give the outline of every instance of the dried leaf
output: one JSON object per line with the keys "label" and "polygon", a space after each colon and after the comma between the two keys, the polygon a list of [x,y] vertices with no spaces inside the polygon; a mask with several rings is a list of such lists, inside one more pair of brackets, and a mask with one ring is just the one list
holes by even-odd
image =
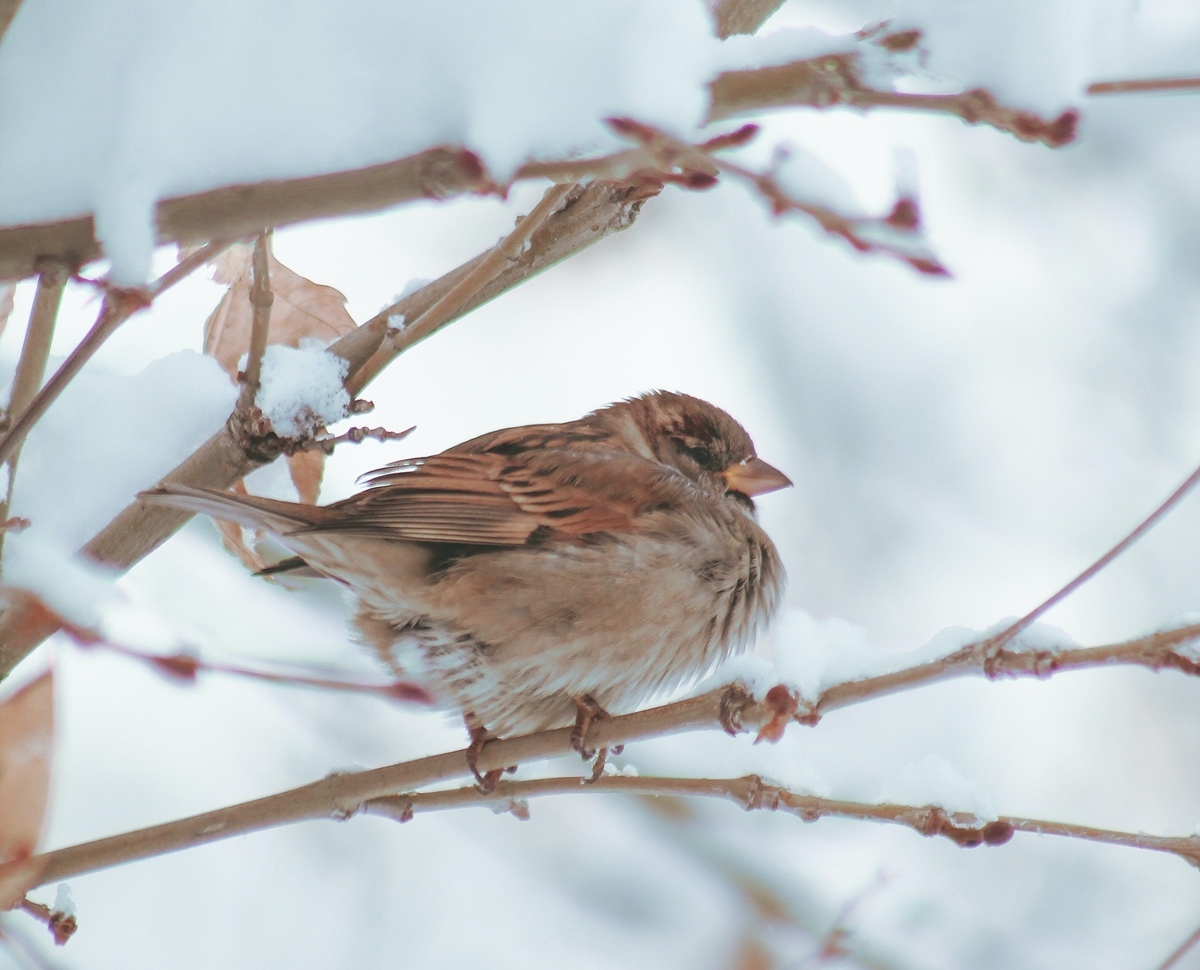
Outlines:
{"label": "dried leaf", "polygon": [[2,334],[8,319],[14,308],[14,304],[15,284],[0,286],[0,334]]}
{"label": "dried leaf", "polygon": [[[273,296],[268,343],[298,347],[304,338],[314,338],[327,343],[354,329],[356,325],[345,308],[345,296],[335,288],[315,283],[295,273],[270,255],[269,262]],[[250,249],[233,247],[216,264],[214,279],[230,283],[230,287],[206,322],[204,334],[204,353],[214,357],[236,381],[239,363],[248,350],[253,316],[250,300]]]}
{"label": "dried leaf", "polygon": [[287,456],[290,476],[302,503],[315,505],[319,496],[326,455],[320,451],[312,450],[303,450]]}
{"label": "dried leaf", "polygon": [[[273,298],[267,343],[299,347],[302,340],[310,338],[328,342],[354,329],[357,325],[345,309],[345,296],[337,289],[319,284],[298,275],[268,254]],[[234,380],[238,378],[239,364],[248,350],[253,317],[250,299],[252,246],[240,244],[229,249],[214,264],[214,279],[230,287],[205,323],[204,352],[214,357]],[[318,451],[305,451],[287,456],[291,478],[302,503],[315,504],[319,494],[326,456]],[[247,543],[243,528],[229,523],[218,523],[226,548],[252,570],[260,571],[266,563]]]}
{"label": "dried leaf", "polygon": [[0,861],[19,859],[34,852],[43,824],[48,798],[53,742],[53,672],[48,672],[0,704]]}

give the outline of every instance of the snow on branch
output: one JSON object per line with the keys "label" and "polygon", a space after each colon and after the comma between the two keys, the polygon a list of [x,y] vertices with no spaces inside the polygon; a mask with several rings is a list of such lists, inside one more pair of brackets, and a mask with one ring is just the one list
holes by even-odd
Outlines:
{"label": "snow on branch", "polygon": [[[154,219],[157,243],[200,244],[219,236],[238,238],[257,234],[265,226],[279,227],[317,219],[372,212],[416,199],[446,199],[471,191],[487,191],[491,184],[477,155],[460,148],[439,146],[386,163],[315,176],[237,184],[188,195],[161,199],[155,207]],[[23,278],[36,272],[38,259],[51,255],[77,266],[104,256],[95,235],[94,216],[70,219],[0,228],[0,281]]]}
{"label": "snow on branch", "polygon": [[147,288],[116,287],[101,281],[95,284],[105,291],[105,298],[95,324],[54,375],[29,402],[13,425],[0,440],[0,462],[7,461],[17,450],[31,429],[104,342],[134,313],[149,306],[154,299],[229,246],[234,240],[228,238],[213,241],[185,258]]}
{"label": "snow on branch", "polygon": [[[939,807],[847,802],[794,793],[751,776],[741,779],[638,779],[603,775],[592,784],[578,776],[544,782],[514,782],[485,799],[472,788],[460,792],[416,793],[419,788],[472,773],[467,748],[376,769],[332,775],[303,787],[176,821],[34,856],[0,865],[0,888],[14,904],[28,889],[98,869],[297,821],[322,818],[345,819],[374,805],[381,812],[404,818],[411,809],[514,802],[534,794],[620,790],[637,791],[639,786],[676,786],[670,792],[734,798],[750,808],[785,809],[809,820],[832,815],[901,824],[927,835],[944,835],[964,846],[1005,843],[1014,831],[1055,835],[1172,853],[1200,867],[1200,836],[1172,837],[1119,832],[1078,825],[1005,816],[992,820]],[[777,740],[789,720],[812,725],[831,710],[923,684],[963,675],[1044,677],[1067,670],[1125,664],[1200,674],[1200,655],[1193,646],[1200,635],[1199,622],[1111,646],[1054,650],[1003,650],[992,654],[970,646],[933,662],[893,673],[831,686],[813,702],[803,701],[798,692],[781,684],[754,691],[738,682],[660,707],[593,721],[584,739],[588,747],[607,747],[682,732],[722,729],[731,734],[758,728],[759,740]],[[475,756],[480,773],[571,754],[574,749],[571,727],[486,742]],[[387,796],[401,796],[405,801],[376,802]]]}
{"label": "snow on branch", "polygon": [[[1007,107],[984,87],[953,94],[908,93],[875,88],[866,83],[866,71],[860,51],[848,51],[780,65],[720,74],[711,84],[711,106],[708,117],[709,122],[760,112],[765,109],[792,107],[829,108],[843,106],[867,110],[877,108],[899,108],[952,115],[971,125],[987,125],[1027,142],[1039,142],[1050,147],[1060,147],[1074,140],[1079,117],[1077,110],[1069,109],[1048,120],[1033,112]],[[920,39],[919,31],[907,31],[881,37],[878,42],[890,52],[901,53],[914,48]]]}
{"label": "snow on branch", "polygon": [[831,711],[887,694],[962,676],[983,676],[989,679],[1028,677],[1044,679],[1056,673],[1114,665],[1140,666],[1154,671],[1174,669],[1191,676],[1200,676],[1200,656],[1193,646],[1200,637],[1200,623],[1192,623],[1115,644],[1093,647],[1061,647],[1026,649],[997,646],[985,638],[938,659],[892,672],[831,685],[823,689],[814,700],[798,703],[796,720],[812,726]]}
{"label": "snow on branch", "polygon": [[[575,152],[541,153],[526,145],[524,157],[547,159],[506,168],[502,176],[489,172],[482,146],[468,146],[434,145],[395,161],[323,175],[243,183],[156,201],[154,208],[154,237],[158,243],[192,243],[222,236],[240,237],[255,234],[265,226],[285,226],[312,219],[367,212],[422,198],[442,199],[465,193],[494,193],[510,182],[509,171],[519,179],[543,177],[549,169],[569,170]],[[886,27],[838,38],[823,35],[816,47],[821,53],[788,63],[710,72],[706,123],[777,108],[899,108],[949,114],[971,124],[986,124],[1024,140],[1057,147],[1073,141],[1078,115],[1072,108],[1051,119],[1007,105],[983,86],[953,94],[927,94],[896,91],[885,83],[914,69],[923,35],[918,29],[887,31]],[[92,215],[79,218],[0,228],[0,282],[36,273],[38,258],[51,255],[76,265],[102,256]],[[717,3],[716,13],[750,17],[735,33],[769,12],[770,2]],[[754,50],[738,55],[722,51],[712,64],[755,61]],[[790,44],[812,50],[814,45],[792,37]],[[595,173],[595,163],[584,162],[580,169]],[[760,38],[739,38],[745,42],[761,42]],[[679,131],[692,126],[680,120]]]}
{"label": "snow on branch", "polygon": [[[512,239],[521,241],[515,259],[505,252],[502,263],[493,262],[487,272],[475,277],[476,290],[461,286],[496,250],[489,250],[414,292],[337,339],[327,350],[349,362],[345,385],[352,398],[402,352],[430,334],[554,264],[633,224],[643,202],[659,190],[653,186],[597,182],[584,186],[564,186],[565,198],[542,217],[523,225]],[[162,479],[167,483],[226,489],[255,469],[285,453],[286,441],[275,435],[256,434],[237,410],[227,425]],[[131,504],[86,544],[82,552],[87,558],[122,569],[127,569],[162,543],[190,517],[187,513],[138,502]],[[39,643],[59,628],[51,616],[15,607],[0,614],[0,679]],[[457,289],[456,310],[447,302],[437,316],[426,312]],[[412,323],[398,330],[389,321],[399,315]],[[188,257],[188,266],[204,261],[205,250]],[[180,271],[182,264],[162,279]]]}
{"label": "snow on branch", "polygon": [[[949,275],[924,240],[921,229],[918,199],[909,185],[887,215],[881,217],[859,216],[836,211],[828,204],[806,200],[803,196],[810,188],[802,180],[786,180],[781,170],[788,157],[787,152],[777,153],[774,171],[758,172],[714,156],[713,151],[742,146],[758,132],[757,125],[747,125],[729,134],[716,137],[699,145],[690,145],[654,128],[629,119],[610,119],[610,125],[619,133],[637,142],[646,156],[657,161],[657,169],[646,167],[636,168],[631,176],[673,182],[689,188],[706,188],[715,182],[719,174],[726,174],[750,185],[767,201],[776,217],[794,211],[812,218],[827,232],[845,239],[859,252],[877,252],[899,258],[921,273],[932,275]],[[626,157],[623,164],[636,164],[632,158]]]}

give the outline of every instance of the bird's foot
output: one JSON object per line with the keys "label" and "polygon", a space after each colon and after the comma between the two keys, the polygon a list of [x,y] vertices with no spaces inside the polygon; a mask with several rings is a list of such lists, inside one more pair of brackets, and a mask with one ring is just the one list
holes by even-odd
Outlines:
{"label": "bird's foot", "polygon": [[470,742],[466,750],[466,761],[476,780],[476,788],[482,795],[489,795],[494,792],[503,773],[502,769],[494,769],[481,774],[477,766],[478,758],[485,744],[492,739],[485,727],[474,722],[470,715],[465,715],[464,719],[470,736]]}
{"label": "bird's foot", "polygon": [[586,736],[593,722],[608,718],[609,714],[588,694],[576,698],[577,715],[571,738],[572,748],[580,754],[584,761],[593,761],[592,773],[585,783],[595,783],[603,774],[609,752],[617,756],[623,751],[623,745],[590,749],[586,747]]}
{"label": "bird's foot", "polygon": [[575,724],[571,736],[571,744],[573,749],[578,752],[585,761],[590,761],[596,754],[595,750],[586,747],[586,736],[593,722],[607,718],[609,714],[589,695],[583,695],[575,698],[577,713]]}

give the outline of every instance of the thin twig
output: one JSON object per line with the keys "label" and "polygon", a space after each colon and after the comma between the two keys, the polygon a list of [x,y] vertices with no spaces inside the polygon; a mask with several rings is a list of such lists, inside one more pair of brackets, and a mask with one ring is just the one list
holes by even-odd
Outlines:
{"label": "thin twig", "polygon": [[477,787],[389,796],[365,802],[363,811],[406,821],[416,813],[472,806],[495,806],[545,795],[589,793],[615,793],[713,797],[731,800],[748,810],[786,811],[810,822],[827,816],[904,825],[925,836],[941,835],[965,847],[1005,844],[1016,831],[1171,853],[1200,868],[1200,835],[1165,837],[1011,816],[986,821],[968,813],[950,812],[936,806],[861,803],[797,793],[753,775],[727,779],[635,777],[608,774],[592,782],[579,776],[521,781],[500,781],[494,791],[482,795]]}
{"label": "thin twig", "polygon": [[1177,964],[1200,940],[1200,927],[1198,927],[1168,958],[1155,969],[1158,970],[1169,970]]}
{"label": "thin twig", "polygon": [[733,176],[747,183],[766,199],[777,216],[790,212],[799,212],[812,218],[827,232],[842,237],[860,252],[876,251],[901,259],[920,272],[945,277],[948,272],[922,242],[919,232],[921,222],[916,198],[900,198],[889,215],[882,217],[848,217],[825,207],[795,199],[784,190],[772,172],[761,173],[713,156],[713,152],[745,144],[758,132],[758,125],[749,125],[699,145],[684,142],[656,128],[628,119],[608,119],[610,126],[620,134],[638,142],[640,150],[638,177],[671,181],[693,188],[702,188],[712,184],[721,173]]}
{"label": "thin twig", "polygon": [[1200,835],[1165,837],[1004,815],[994,820],[981,819],[968,813],[950,812],[939,807],[853,802],[793,792],[754,775],[725,779],[638,777],[605,775],[593,782],[578,776],[520,781],[500,781],[494,791],[482,795],[476,786],[443,791],[401,794],[366,801],[363,811],[406,821],[418,813],[474,806],[500,806],[538,796],[586,793],[613,793],[713,797],[731,800],[747,810],[785,811],[810,822],[827,816],[904,825],[925,836],[943,835],[963,847],[1006,844],[1016,831],[1056,836],[1174,854],[1200,868]]}
{"label": "thin twig", "polygon": [[[446,779],[471,775],[465,749],[367,771],[332,774],[319,781],[292,790],[156,826],[1,864],[0,887],[18,879],[26,891],[36,886],[136,860],[294,822],[324,818],[345,819],[358,812],[366,800],[415,789]],[[614,744],[716,726],[722,714],[721,691],[661,708],[594,722],[585,739],[589,746]],[[514,764],[574,754],[571,727],[516,738],[488,741],[479,753],[475,764],[479,771],[499,770]],[[775,716],[768,707],[746,700],[739,707],[743,722],[749,724]]]}
{"label": "thin twig", "polygon": [[[439,146],[409,157],[370,167],[311,177],[231,186],[160,201],[155,208],[159,242],[186,243],[222,236],[243,236],[266,225],[283,226],[307,220],[374,211],[417,198],[447,198],[467,192],[497,191],[477,155],[461,147]],[[839,104],[866,110],[883,107],[951,114],[970,124],[987,124],[1024,140],[1059,146],[1073,140],[1078,114],[1070,110],[1051,120],[1001,105],[988,91],[979,89],[951,95],[927,95],[874,90],[864,83],[857,53],[850,51],[787,64],[721,74],[711,84],[709,121],[779,107],[827,108]],[[0,283],[34,274],[39,254],[85,262],[101,256],[91,216],[30,225],[0,227]],[[891,51],[902,51],[895,39],[917,34],[911,31],[878,39]],[[769,0],[740,0],[747,7],[769,8]],[[542,177],[532,166],[522,177]]]}
{"label": "thin twig", "polygon": [[76,917],[58,910],[53,910],[47,906],[24,898],[17,904],[19,908],[37,920],[45,924],[50,931],[56,945],[62,946],[73,936],[78,927]]}
{"label": "thin twig", "polygon": [[[584,739],[586,748],[607,747],[671,734],[719,728],[735,732],[759,728],[760,737],[774,738],[781,718],[813,724],[829,710],[918,685],[970,674],[1043,677],[1069,669],[1125,664],[1200,673],[1198,664],[1173,648],[1200,636],[1200,623],[1110,646],[1049,652],[1003,651],[989,658],[975,646],[910,670],[830,687],[815,705],[803,705],[793,693],[779,685],[758,702],[737,684],[649,710],[593,721]],[[367,801],[470,774],[466,749],[366,771],[334,775],[303,787],[173,822],[36,856],[21,862],[29,888],[98,869],[301,820],[350,817]],[[960,841],[999,839],[1004,832],[959,816],[931,815],[927,807],[898,814],[892,807],[829,801],[785,801],[781,804],[802,814],[817,805],[823,814],[898,822],[928,834],[943,834]],[[1079,838],[1175,853],[1200,866],[1200,836],[1181,838],[1147,836],[1005,816],[1000,820],[1016,830]],[[570,727],[485,743],[474,765],[481,772],[570,754],[575,748]],[[711,781],[683,779],[672,783],[696,788],[683,793],[702,794]],[[434,805],[452,794],[426,792],[423,804]],[[602,777],[596,785],[631,784],[637,780]],[[0,885],[5,878],[8,863],[0,867]]]}
{"label": "thin twig", "polygon": [[1190,655],[1175,649],[1200,637],[1200,624],[1193,624],[1110,645],[1046,650],[1013,650],[988,646],[989,640],[969,645],[942,658],[890,673],[836,684],[824,689],[813,704],[801,704],[797,718],[801,723],[815,724],[825,713],[877,697],[957,677],[979,675],[992,679],[1026,677],[1044,678],[1067,671],[1119,665],[1140,666],[1151,670],[1174,669],[1193,676],[1200,675],[1200,665]]}
{"label": "thin twig", "polygon": [[1160,79],[1142,79],[1091,83],[1086,90],[1089,95],[1162,91],[1182,91],[1200,88],[1200,77],[1190,77],[1186,78]]}
{"label": "thin twig", "polygon": [[885,886],[888,878],[881,869],[869,883],[861,888],[845,902],[832,921],[826,933],[822,936],[818,950],[812,961],[814,965],[852,955],[846,945],[854,933],[850,922],[855,913],[862,907],[867,899]]}
{"label": "thin twig", "polygon": [[1158,524],[1200,481],[1200,467],[1198,467],[1166,500],[1131,532],[1090,566],[1050,597],[1009,627],[988,640],[984,646],[994,649],[1005,645],[1044,614],[1097,574]]}
{"label": "thin twig", "polygon": [[32,428],[100,347],[131,314],[147,307],[156,297],[232,244],[236,240],[226,239],[211,242],[183,260],[148,287],[135,289],[106,286],[106,294],[96,323],[48,382],[43,386],[11,428],[0,441],[0,462],[8,461]]}
{"label": "thin twig", "polygon": [[[36,395],[43,381],[52,343],[56,320],[65,286],[72,268],[58,261],[45,261],[42,266],[32,309],[13,383],[8,410],[8,421],[14,421],[22,415]],[[7,520],[20,453],[19,444],[8,460],[8,479],[5,497],[0,507],[0,520]],[[3,543],[3,531],[0,529],[0,549]]]}
{"label": "thin twig", "polygon": [[[897,108],[952,115],[969,124],[985,124],[1029,142],[1040,142],[1050,147],[1059,147],[1073,141],[1079,114],[1071,109],[1052,119],[1044,119],[1033,113],[1005,107],[986,89],[975,89],[957,94],[923,94],[876,90],[865,83],[859,54],[849,50],[783,65],[719,74],[710,85],[711,101],[708,122],[770,109],[801,106],[824,109],[841,105],[866,110],[877,108]],[[909,32],[912,45],[919,41],[919,34]]]}
{"label": "thin twig", "polygon": [[103,648],[126,657],[140,661],[179,682],[194,683],[201,672],[216,673],[253,679],[278,685],[366,694],[393,701],[401,701],[428,705],[434,703],[428,693],[415,685],[405,682],[382,683],[321,676],[315,671],[260,669],[205,660],[187,652],[168,655],[150,653],[106,639],[89,639],[77,639],[78,645],[86,649]]}
{"label": "thin twig", "polygon": [[13,383],[8,410],[10,417],[17,417],[27,408],[42,384],[53,338],[56,321],[66,283],[71,271],[68,265],[54,261],[46,261],[41,269],[30,319]]}
{"label": "thin twig", "polygon": [[[573,184],[554,184],[547,189],[542,198],[529,213],[520,219],[512,232],[473,266],[469,272],[434,303],[412,320],[405,318],[402,326],[393,329],[405,333],[428,335],[461,314],[465,305],[506,268],[517,260],[527,248],[533,235],[559,207],[573,189]],[[379,372],[369,363],[347,386],[353,396]],[[401,301],[380,312],[379,316],[396,317]]]}
{"label": "thin twig", "polygon": [[319,450],[330,456],[339,443],[360,443],[365,440],[370,439],[382,442],[403,440],[415,430],[415,425],[400,432],[393,432],[381,427],[372,428],[362,427],[352,427],[338,435],[305,440],[298,445],[298,450]]}
{"label": "thin twig", "polygon": [[249,297],[253,310],[247,364],[238,403],[239,409],[246,410],[253,404],[260,384],[262,363],[268,342],[273,293],[270,280],[269,259],[271,234],[269,230],[260,233],[256,240],[251,261],[251,282]]}
{"label": "thin twig", "polygon": [[[565,204],[531,235],[531,245],[519,258],[462,305],[452,321],[607,236],[632,225],[646,199],[658,193],[656,187],[595,182],[569,192]],[[335,341],[328,349],[348,362],[347,388],[355,395],[363,383],[355,376],[366,366],[373,377],[404,351],[432,332],[407,326],[402,332],[389,327],[389,316],[401,313],[414,320],[456,285],[487,257],[487,252],[454,269]],[[128,507],[87,543],[82,552],[89,558],[125,570],[152,551],[191,517],[189,513],[137,501]],[[280,441],[272,448],[246,441],[228,424],[162,479],[166,483],[223,489],[284,452]],[[57,629],[57,625],[15,607],[0,613],[0,680],[37,645]]]}
{"label": "thin twig", "polygon": [[[663,778],[604,775],[594,781],[578,776],[498,783],[493,791],[482,795],[476,786],[445,791],[390,793],[407,788],[403,780],[422,778],[425,785],[448,758],[461,758],[454,773],[466,774],[465,751],[381,769],[333,775],[304,788],[174,822],[57,850],[0,866],[0,880],[10,867],[19,866],[29,873],[27,890],[62,879],[252,831],[308,819],[325,818],[344,820],[362,811],[408,822],[416,813],[479,806],[493,807],[527,817],[526,799],[546,795],[607,793],[712,797],[732,801],[748,810],[784,811],[809,822],[828,816],[903,825],[926,837],[941,835],[961,846],[1003,845],[1017,832],[1057,836],[1173,854],[1200,867],[1200,836],[1165,837],[1011,816],[990,820],[933,806],[859,803],[793,792],[754,775],[724,779]],[[531,738],[487,744],[493,755],[504,746],[512,747]],[[566,754],[570,730],[559,731],[566,743],[555,754]],[[504,763],[492,757],[487,766]]]}
{"label": "thin twig", "polygon": [[[416,199],[444,199],[468,192],[485,192],[495,190],[478,156],[460,147],[440,146],[393,161],[368,167],[314,176],[234,185],[159,201],[154,212],[158,242],[186,245],[224,237],[242,238],[259,232],[265,226],[281,227],[303,221],[370,212]],[[38,256],[49,255],[80,264],[102,257],[102,250],[95,237],[92,216],[66,220],[0,228],[0,281],[24,278],[36,272]]]}

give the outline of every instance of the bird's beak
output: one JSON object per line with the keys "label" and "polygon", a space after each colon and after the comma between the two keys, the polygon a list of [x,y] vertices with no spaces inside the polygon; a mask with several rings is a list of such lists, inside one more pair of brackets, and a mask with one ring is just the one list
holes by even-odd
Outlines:
{"label": "bird's beak", "polygon": [[756,457],[731,466],[720,473],[730,491],[734,491],[753,497],[793,485],[792,481],[780,471]]}

